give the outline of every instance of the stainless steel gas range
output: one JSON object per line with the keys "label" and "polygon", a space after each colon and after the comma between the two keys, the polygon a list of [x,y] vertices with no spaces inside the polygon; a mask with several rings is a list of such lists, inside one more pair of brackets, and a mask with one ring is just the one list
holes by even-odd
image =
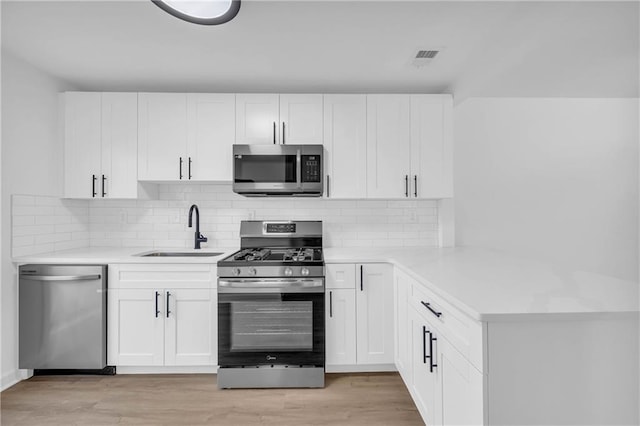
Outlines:
{"label": "stainless steel gas range", "polygon": [[218,363],[218,388],[320,387],[324,387],[325,348],[324,295],[325,287],[322,245],[322,221],[243,221],[240,228],[241,246],[239,251],[218,262]]}

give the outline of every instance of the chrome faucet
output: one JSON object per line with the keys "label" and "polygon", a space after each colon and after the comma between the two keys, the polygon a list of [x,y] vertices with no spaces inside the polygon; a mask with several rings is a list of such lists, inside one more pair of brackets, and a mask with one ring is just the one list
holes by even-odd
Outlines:
{"label": "chrome faucet", "polygon": [[195,209],[196,217],[195,234],[194,239],[195,243],[194,248],[197,249],[201,249],[200,245],[202,241],[203,242],[207,242],[208,239],[200,233],[199,216],[199,208],[195,204],[190,207],[188,221],[188,226],[192,228],[192,216]]}

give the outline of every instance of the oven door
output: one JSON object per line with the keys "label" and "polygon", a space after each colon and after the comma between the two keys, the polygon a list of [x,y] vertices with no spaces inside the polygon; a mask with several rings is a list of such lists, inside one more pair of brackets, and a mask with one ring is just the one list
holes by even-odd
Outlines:
{"label": "oven door", "polygon": [[218,362],[221,367],[261,366],[266,365],[316,366],[324,366],[325,341],[324,304],[324,278],[302,278],[300,279],[218,279]]}

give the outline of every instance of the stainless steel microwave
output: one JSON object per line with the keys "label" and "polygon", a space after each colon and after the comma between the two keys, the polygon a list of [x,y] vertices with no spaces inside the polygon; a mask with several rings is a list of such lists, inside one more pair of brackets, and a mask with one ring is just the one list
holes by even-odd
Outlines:
{"label": "stainless steel microwave", "polygon": [[233,148],[233,192],[247,196],[321,196],[323,192],[323,145],[239,145],[235,144]]}

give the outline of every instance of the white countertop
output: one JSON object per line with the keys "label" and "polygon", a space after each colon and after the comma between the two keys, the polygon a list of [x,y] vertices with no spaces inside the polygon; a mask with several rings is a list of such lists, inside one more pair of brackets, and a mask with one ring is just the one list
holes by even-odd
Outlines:
{"label": "white countertop", "polygon": [[480,321],[524,320],[543,315],[549,318],[561,315],[567,319],[596,314],[635,313],[639,312],[640,290],[639,283],[553,265],[519,257],[495,250],[466,247],[450,248],[420,248],[354,249],[330,248],[324,250],[325,262],[390,262],[426,286],[435,293],[473,318]]}
{"label": "white countertop", "polygon": [[[147,247],[121,248],[90,247],[90,248],[76,249],[56,252],[31,255],[14,258],[14,263],[55,264],[65,263],[70,264],[104,264],[127,263],[177,263],[181,264],[206,263],[214,263],[237,250],[239,248],[203,248],[198,250],[181,248],[157,248],[151,249]],[[157,251],[174,252],[214,252],[223,254],[216,256],[188,257],[189,256],[167,257],[155,256],[145,257],[139,255]]]}
{"label": "white countertop", "polygon": [[[640,292],[638,283],[552,265],[515,256],[489,249],[459,247],[442,249],[434,248],[324,248],[325,263],[346,263],[387,262],[392,263],[471,317],[480,321],[519,320],[560,315],[568,319],[596,314],[635,313],[639,311]],[[238,248],[204,248],[200,252],[223,252],[221,256],[203,257],[141,257],[136,254],[164,250],[143,248],[88,248],[14,258],[15,263],[57,263],[80,264],[141,263],[215,263]],[[185,249],[163,249],[167,251],[196,251]]]}

